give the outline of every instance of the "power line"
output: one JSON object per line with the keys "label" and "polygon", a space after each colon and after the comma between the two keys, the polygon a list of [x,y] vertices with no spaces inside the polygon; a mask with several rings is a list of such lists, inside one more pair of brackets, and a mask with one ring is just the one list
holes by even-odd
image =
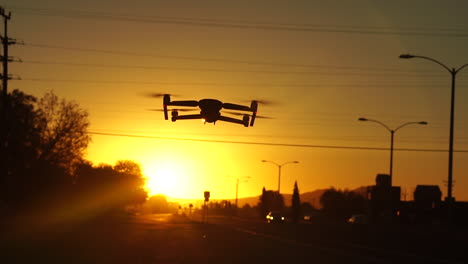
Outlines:
{"label": "power line", "polygon": [[[330,68],[342,70],[374,71],[385,71],[399,73],[406,73],[410,72],[415,73],[427,73],[427,70],[407,70],[395,68],[379,67],[361,67],[351,66],[329,65],[283,63],[264,61],[241,60],[216,58],[209,58],[185,56],[165,55],[150,53],[144,53],[120,51],[101,49],[96,49],[73,47],[61,46],[45,44],[23,43],[24,45],[39,48],[58,49],[81,52],[101,53],[103,54],[118,55],[142,57],[147,57],[172,59],[207,62],[216,62],[238,64],[242,64],[263,66],[267,66],[305,68],[311,68],[318,69]],[[87,64],[68,62],[55,62],[33,61],[22,61],[27,63],[44,64],[52,64],[63,65],[68,64],[78,66],[112,67],[120,68],[122,67],[151,69],[161,67],[133,66],[118,65],[100,64]],[[207,69],[205,70],[221,71],[221,69]],[[430,76],[434,76],[434,72],[428,75],[424,75],[425,77]],[[287,71],[293,73],[299,73],[295,72]],[[193,70],[191,69],[184,68],[188,70]],[[441,74],[436,77],[442,76]]]}
{"label": "power line", "polygon": [[[137,16],[130,14],[104,12],[84,10],[56,9],[32,8],[26,7],[10,6],[10,8],[19,10],[32,11],[47,13],[70,13],[78,15],[89,15],[117,17],[130,17],[132,18],[159,19],[193,21],[215,22],[222,23],[256,24],[266,25],[285,26],[308,27],[325,27],[342,28],[365,29],[395,29],[390,27],[368,26],[340,25],[320,24],[289,23],[282,22],[262,21],[223,19],[194,18],[165,16],[143,16],[139,15]],[[429,28],[417,27],[395,27],[400,30],[422,30],[445,31],[466,31],[466,29],[460,28],[437,28],[433,27]]]}
{"label": "power line", "polygon": [[[73,62],[38,61],[31,61],[27,60],[21,62],[32,64],[55,65],[87,67],[117,68],[126,69],[140,69],[149,70],[188,71],[211,72],[219,72],[242,73],[276,74],[289,74],[312,75],[340,75],[363,76],[363,73],[349,72],[322,72],[300,71],[282,71],[260,70],[240,70],[234,69],[234,70],[210,68],[195,68],[175,67],[153,66],[136,66],[126,65],[104,64],[77,63]],[[372,76],[392,76],[415,77],[445,77],[445,75],[437,75],[432,73],[426,74],[404,74],[409,71],[395,69],[390,72],[402,72],[397,74],[387,74],[383,73],[379,74],[372,73]],[[380,71],[387,71],[382,69],[351,67],[346,67],[347,70],[357,70]],[[340,66],[329,66],[327,67],[338,69]],[[321,68],[326,68],[327,66],[322,65]],[[421,71],[416,71],[419,73],[424,73]],[[315,67],[320,68],[319,64]]]}
{"label": "power line", "polygon": [[[371,27],[323,25],[275,23],[232,20],[194,19],[169,17],[141,17],[125,15],[118,15],[110,13],[69,10],[27,8],[15,7],[20,12],[34,15],[49,16],[55,16],[81,19],[85,18],[97,20],[107,20],[146,23],[159,24],[170,24],[196,26],[223,28],[252,29],[257,30],[292,31],[303,32],[334,33],[356,34],[377,35],[397,35],[412,36],[435,37],[468,37],[468,35],[461,29],[435,29],[440,32],[437,32],[433,29],[411,28],[402,28],[392,29],[380,27]],[[446,31],[453,31],[449,33]],[[458,33],[459,31],[464,33]]]}
{"label": "power line", "polygon": [[[192,139],[186,138],[178,138],[166,137],[150,136],[112,133],[96,132],[91,131],[87,134],[107,136],[129,137],[134,138],[158,139],[167,140],[190,141],[197,142],[220,143],[233,144],[256,145],[287,147],[317,148],[334,149],[362,150],[367,150],[388,151],[388,148],[366,147],[339,146],[321,145],[298,144],[280,143],[257,142],[241,141],[217,140]],[[447,152],[447,150],[433,149],[418,149],[400,148],[395,150],[402,151],[425,152]],[[457,150],[456,152],[464,153],[468,153],[468,150]]]}
{"label": "power line", "polygon": [[[342,141],[351,143],[352,142],[371,142],[375,143],[382,142],[382,139],[387,137],[383,136],[371,135],[373,136],[353,135],[344,136],[336,137],[324,136],[298,135],[294,135],[294,139],[299,139],[308,140],[312,139],[326,141]],[[224,134],[205,133],[181,132],[175,134],[192,136],[217,137],[231,137],[254,138],[285,139],[285,138],[289,139],[293,136],[284,134],[280,135],[262,134],[245,134],[241,135],[232,133],[230,134],[222,133]],[[445,138],[440,137],[436,137],[431,139],[432,138],[422,139],[417,140],[406,138],[401,138],[397,141],[401,143],[435,144],[445,144]],[[136,131],[105,129],[95,128],[91,131],[99,133],[124,134],[131,134],[129,135],[151,133],[150,131]],[[462,142],[467,142],[468,138],[458,138],[459,145],[467,145]]]}
{"label": "power line", "polygon": [[[325,65],[292,64],[294,63],[280,63],[264,61],[237,60],[231,59],[194,57],[184,56],[165,55],[150,53],[144,53],[132,52],[120,51],[101,49],[95,49],[72,47],[52,45],[46,44],[26,43],[23,45],[39,48],[58,49],[74,51],[81,52],[87,52],[107,54],[114,55],[120,55],[142,57],[162,58],[169,59],[188,60],[192,61],[213,62],[253,65],[268,66],[290,67],[305,68],[323,68]],[[368,70],[368,68],[364,68],[343,66],[325,66],[326,67],[333,67],[341,69],[353,69]],[[375,68],[373,69],[386,70],[396,70],[389,68]]]}
{"label": "power line", "polygon": [[[145,16],[128,14],[93,11],[86,10],[56,9],[57,8],[51,9],[22,7],[16,6],[10,6],[10,8],[18,10],[23,10],[31,12],[43,12],[43,14],[60,13],[60,14],[67,13],[78,15],[93,15],[97,16],[120,17],[140,18],[149,19],[181,20],[186,21],[202,21],[206,22],[229,23],[270,25],[279,26],[311,27],[325,27],[342,28],[365,29],[394,29],[395,27],[363,26],[345,25],[316,24],[294,23],[277,22],[267,21],[262,21],[223,19],[192,18],[182,17],[160,16]],[[467,29],[459,28],[445,28],[425,27],[427,28],[419,27],[396,27],[399,30],[421,30],[444,31],[458,31],[465,32]]]}
{"label": "power line", "polygon": [[85,83],[108,84],[130,84],[153,85],[189,86],[210,86],[251,87],[290,87],[288,88],[297,87],[313,88],[336,87],[399,87],[441,87],[433,82],[429,85],[408,85],[407,83],[397,84],[391,83],[386,85],[381,83],[375,84],[361,84],[357,85],[345,84],[336,84],[338,85],[330,84],[288,84],[266,83],[228,83],[206,82],[172,82],[150,81],[136,81],[102,80],[73,79],[65,79],[43,78],[22,78],[21,81],[59,83]]}

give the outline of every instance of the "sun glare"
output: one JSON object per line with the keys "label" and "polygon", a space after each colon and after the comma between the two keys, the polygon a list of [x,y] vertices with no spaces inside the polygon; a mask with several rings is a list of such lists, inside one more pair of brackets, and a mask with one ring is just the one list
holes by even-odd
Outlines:
{"label": "sun glare", "polygon": [[166,162],[167,163],[154,165],[154,166],[145,170],[145,174],[147,178],[146,185],[149,195],[161,194],[169,196],[173,196],[177,195],[178,189],[183,172],[180,166],[178,166],[174,163]]}

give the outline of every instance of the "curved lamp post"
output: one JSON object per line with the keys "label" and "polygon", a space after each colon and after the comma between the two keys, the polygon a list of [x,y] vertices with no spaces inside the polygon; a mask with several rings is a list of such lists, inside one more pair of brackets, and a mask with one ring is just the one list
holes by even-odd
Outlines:
{"label": "curved lamp post", "polygon": [[[250,176],[246,176],[244,177],[236,178],[236,193],[235,204],[237,209],[238,207],[238,191],[239,183],[242,182],[248,182],[248,179],[252,178]],[[226,177],[231,177],[229,176],[228,176]]]}
{"label": "curved lamp post", "polygon": [[402,124],[394,129],[392,129],[383,123],[377,120],[365,118],[362,117],[357,120],[359,121],[366,121],[378,123],[389,131],[391,135],[390,148],[390,173],[389,171],[390,179],[390,186],[392,186],[393,160],[393,155],[394,137],[394,133],[401,128],[408,125],[415,124],[425,125],[429,124],[425,121],[415,122],[409,122]]}
{"label": "curved lamp post", "polygon": [[266,162],[274,164],[278,167],[278,195],[280,192],[280,185],[281,173],[281,169],[284,165],[292,163],[299,163],[299,161],[290,161],[280,164],[277,163],[273,161],[265,160],[261,160],[261,162]]}
{"label": "curved lamp post", "polygon": [[456,69],[457,68],[450,68],[444,64],[439,61],[429,57],[407,54],[402,54],[398,57],[402,59],[407,59],[418,58],[428,60],[433,62],[441,66],[448,71],[451,75],[451,96],[450,119],[450,126],[449,143],[448,176],[448,181],[447,183],[448,187],[447,196],[447,200],[451,203],[453,199],[452,196],[453,162],[453,148],[454,126],[454,114],[455,92],[455,81],[457,73],[468,65],[468,63],[465,64]]}

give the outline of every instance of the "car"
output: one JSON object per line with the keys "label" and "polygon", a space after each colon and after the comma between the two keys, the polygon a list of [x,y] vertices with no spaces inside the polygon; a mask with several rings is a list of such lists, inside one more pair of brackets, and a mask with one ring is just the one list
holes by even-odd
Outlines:
{"label": "car", "polygon": [[267,223],[281,223],[285,221],[285,216],[279,212],[275,211],[271,211],[266,215]]}
{"label": "car", "polygon": [[352,224],[356,224],[361,225],[368,224],[368,219],[367,215],[363,214],[354,214],[348,219],[348,223]]}

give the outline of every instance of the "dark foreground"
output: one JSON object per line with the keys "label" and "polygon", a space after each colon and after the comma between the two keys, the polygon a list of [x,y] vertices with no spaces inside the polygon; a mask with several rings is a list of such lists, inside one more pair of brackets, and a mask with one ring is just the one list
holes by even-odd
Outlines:
{"label": "dark foreground", "polygon": [[411,229],[405,230],[383,229],[379,227],[337,226],[314,224],[266,224],[258,221],[212,217],[207,225],[182,216],[164,215],[139,216],[104,218],[73,224],[56,224],[32,228],[3,225],[0,241],[1,263],[246,263],[419,263],[468,263],[464,252],[468,239],[460,232],[449,233],[439,230],[430,230],[424,231]]}

